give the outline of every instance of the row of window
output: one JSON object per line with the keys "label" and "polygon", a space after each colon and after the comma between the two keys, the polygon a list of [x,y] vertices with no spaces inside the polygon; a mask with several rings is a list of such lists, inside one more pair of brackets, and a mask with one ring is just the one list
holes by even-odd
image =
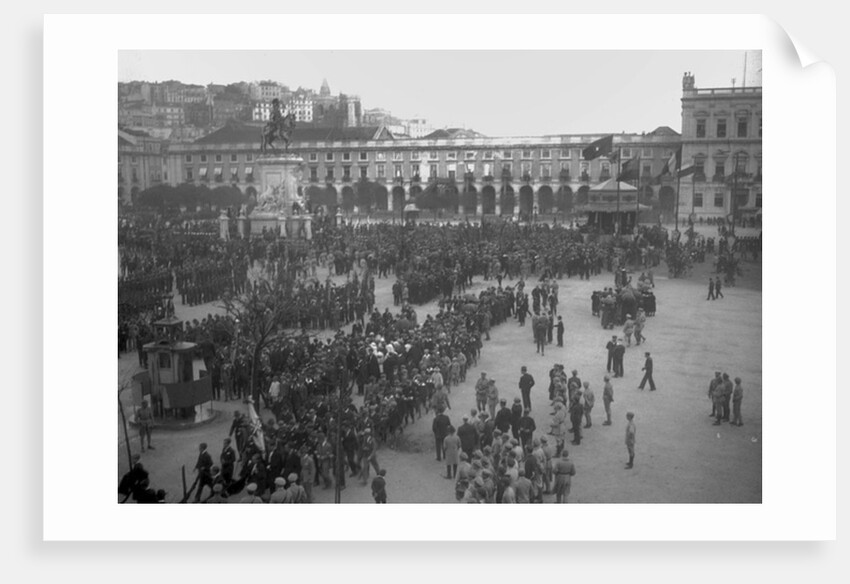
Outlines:
{"label": "row of window", "polygon": [[[727,119],[721,119],[716,121],[714,138],[725,138],[730,137],[727,126]],[[749,137],[748,131],[749,127],[748,119],[738,119],[736,130],[736,137],[741,138],[745,138]],[[696,119],[696,138],[706,138],[707,120],[703,119]],[[760,116],[758,119],[758,137],[762,138],[762,120]]]}
{"label": "row of window", "polygon": [[[714,208],[724,208],[725,198],[724,193],[720,192],[714,194]],[[694,193],[693,207],[698,208],[703,208],[704,206],[703,193]],[[755,205],[758,209],[762,207],[762,194],[757,192],[755,200]]]}
{"label": "row of window", "polygon": [[[239,154],[229,154],[229,161],[232,163],[239,163]],[[186,154],[184,157],[184,163],[194,163],[194,155],[190,154]],[[254,161],[254,153],[247,153],[245,156],[245,162],[249,163]],[[214,154],[214,162],[219,163],[223,162],[223,154]],[[205,154],[200,154],[199,159],[202,164],[208,162],[208,156]]]}
{"label": "row of window", "polygon": [[[208,168],[204,167],[198,168],[198,179],[203,181],[205,180],[209,180]],[[224,175],[223,169],[220,167],[214,168],[213,176],[217,182],[222,182]],[[253,182],[254,179],[252,167],[246,167],[244,172],[245,182]],[[230,168],[230,180],[233,182],[239,182],[239,173],[238,168]],[[195,176],[194,169],[188,167],[185,172],[185,179],[189,182],[195,180]]]}
{"label": "row of window", "polygon": [[[553,177],[551,164],[538,164],[538,178],[545,179]],[[410,164],[408,177],[422,176],[422,164]],[[532,163],[520,163],[520,177],[532,176]],[[405,178],[404,164],[393,164],[393,178]],[[600,170],[600,181],[612,177],[610,164],[604,163]],[[581,163],[580,174],[583,180],[589,180],[590,172],[589,163]],[[369,167],[365,166],[355,167],[355,173],[359,173],[359,178],[369,178]],[[384,164],[375,165],[376,178],[386,178],[386,168]],[[458,174],[458,168],[454,165],[449,165],[446,170],[448,178],[454,180]],[[325,180],[332,180],[336,177],[335,167],[325,167]],[[310,166],[310,180],[315,181],[319,180],[319,166]],[[352,178],[352,166],[346,165],[342,167],[343,180]],[[494,165],[483,164],[483,176],[494,176]],[[429,177],[438,177],[439,165],[434,164],[428,165]],[[499,176],[504,172],[513,176],[513,165],[509,163],[503,163]],[[563,161],[560,165],[560,171],[570,175],[570,164]],[[460,172],[474,173],[475,167],[469,163],[465,168],[461,165]],[[644,165],[642,169],[642,176],[651,176],[651,165]]]}
{"label": "row of window", "polygon": [[[573,156],[572,150],[566,149],[540,149],[539,158],[545,160],[549,160],[554,158],[569,159]],[[514,158],[514,151],[510,150],[499,151],[488,150],[481,152],[483,160],[494,160],[498,158],[505,160],[510,160]],[[622,148],[622,155],[629,158],[638,154],[644,157],[652,157],[652,148]],[[445,155],[445,161],[456,161],[461,160],[460,153],[455,151],[447,151]],[[520,150],[520,159],[533,159],[536,151],[532,150]],[[465,151],[463,160],[478,160],[478,151]],[[423,153],[418,151],[410,151],[409,156],[409,161],[423,160]],[[357,154],[357,160],[363,162],[369,162],[369,152],[360,150]],[[393,151],[392,156],[392,161],[404,161],[404,151]],[[387,161],[387,152],[375,152],[375,161],[382,162]],[[341,152],[341,161],[346,162],[351,161],[355,158],[351,152]],[[440,160],[440,151],[429,151],[426,160]],[[336,158],[336,152],[326,152],[323,159],[327,162],[334,162]],[[319,158],[319,153],[311,151],[308,155],[310,162],[317,162]],[[576,150],[576,156],[580,158],[580,151]]]}

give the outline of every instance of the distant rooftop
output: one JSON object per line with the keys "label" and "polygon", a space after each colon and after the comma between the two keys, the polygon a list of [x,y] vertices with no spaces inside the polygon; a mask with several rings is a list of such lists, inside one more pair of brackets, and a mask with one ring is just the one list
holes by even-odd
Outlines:
{"label": "distant rooftop", "polygon": [[[341,128],[333,127],[319,127],[306,124],[298,124],[293,131],[292,142],[323,142],[346,141],[367,141],[379,139],[392,139],[391,135],[381,126]],[[263,124],[254,124],[231,122],[219,129],[195,141],[196,144],[233,144],[260,143]]]}

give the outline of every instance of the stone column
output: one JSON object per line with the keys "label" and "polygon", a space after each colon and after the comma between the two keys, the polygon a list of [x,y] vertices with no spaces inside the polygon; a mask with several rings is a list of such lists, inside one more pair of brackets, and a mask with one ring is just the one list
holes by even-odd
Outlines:
{"label": "stone column", "polygon": [[393,194],[392,190],[388,190],[387,203],[387,209],[389,212],[393,212],[394,208],[393,198]]}
{"label": "stone column", "polygon": [[539,187],[537,188],[531,187],[534,188],[533,193],[532,209],[532,213],[533,213],[535,208],[539,211],[540,210],[539,201]]}

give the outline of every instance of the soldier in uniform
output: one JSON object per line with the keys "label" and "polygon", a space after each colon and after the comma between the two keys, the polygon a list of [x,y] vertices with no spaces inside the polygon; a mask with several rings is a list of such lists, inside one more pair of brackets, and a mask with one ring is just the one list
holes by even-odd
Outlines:
{"label": "soldier in uniform", "polygon": [[571,489],[571,479],[576,474],[575,465],[568,458],[569,454],[567,450],[563,450],[560,455],[560,458],[555,461],[553,465],[553,471],[555,482],[554,488],[556,496],[556,503],[566,503]]}

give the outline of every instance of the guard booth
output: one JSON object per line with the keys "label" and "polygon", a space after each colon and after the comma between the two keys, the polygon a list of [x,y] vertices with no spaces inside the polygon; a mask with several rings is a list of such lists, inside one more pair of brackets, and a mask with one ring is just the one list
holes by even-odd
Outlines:
{"label": "guard booth", "polygon": [[197,344],[182,340],[183,334],[183,322],[173,316],[152,323],[156,340],[143,346],[143,350],[148,354],[148,368],[146,381],[140,384],[141,390],[137,392],[140,399],[146,399],[145,388],[149,393],[147,397],[158,421],[184,423],[200,423],[212,417],[212,384]]}

